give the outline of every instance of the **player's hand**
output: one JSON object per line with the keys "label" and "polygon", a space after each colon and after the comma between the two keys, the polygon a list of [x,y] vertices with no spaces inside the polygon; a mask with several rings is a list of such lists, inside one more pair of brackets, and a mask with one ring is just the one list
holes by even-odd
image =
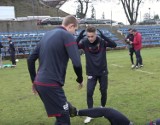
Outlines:
{"label": "player's hand", "polygon": [[130,41],[130,44],[132,44],[134,43]]}
{"label": "player's hand", "polygon": [[78,85],[78,90],[82,89],[83,87],[83,82]]}
{"label": "player's hand", "polygon": [[34,83],[32,86],[32,90],[33,94],[37,95],[37,92],[35,88],[35,87]]}

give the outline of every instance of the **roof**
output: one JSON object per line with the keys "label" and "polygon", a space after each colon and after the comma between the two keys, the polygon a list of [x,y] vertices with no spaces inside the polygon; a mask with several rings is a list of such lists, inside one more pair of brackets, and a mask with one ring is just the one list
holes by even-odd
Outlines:
{"label": "roof", "polygon": [[40,1],[44,3],[42,4],[44,4],[49,7],[59,8],[68,0],[42,0]]}

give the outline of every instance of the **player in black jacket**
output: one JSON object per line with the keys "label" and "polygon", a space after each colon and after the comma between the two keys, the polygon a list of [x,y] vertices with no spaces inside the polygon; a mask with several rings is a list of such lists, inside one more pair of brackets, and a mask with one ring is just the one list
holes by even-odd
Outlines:
{"label": "player in black jacket", "polygon": [[[87,102],[88,108],[93,108],[93,95],[97,81],[99,81],[100,85],[101,99],[101,106],[104,107],[105,107],[107,99],[108,78],[108,72],[106,56],[106,48],[109,47],[114,48],[118,45],[115,42],[108,38],[99,30],[98,30],[100,34],[100,37],[97,36],[95,27],[89,26],[86,30],[87,38],[84,38],[83,40],[85,30],[82,31],[79,36],[78,36],[76,41],[78,42],[79,49],[83,49],[85,53],[86,61],[86,73],[88,77],[87,86]],[[90,122],[92,118],[88,117],[87,117],[84,122],[85,123],[86,123]]]}
{"label": "player in black jacket", "polygon": [[[66,16],[62,22],[62,26],[56,28],[46,33],[30,56],[29,56],[27,61],[28,65],[28,69],[30,74],[31,79],[33,83],[33,92],[37,91],[40,97],[44,104],[48,117],[56,117],[56,121],[55,125],[71,125],[70,120],[67,101],[63,88],[65,82],[66,70],[69,58],[71,59],[74,69],[75,72],[77,76],[77,80],[75,80],[79,83],[79,87],[81,88],[83,84],[82,85],[83,80],[82,73],[82,68],[80,60],[80,57],[78,49],[77,44],[73,35],[74,32],[77,27],[77,23],[78,23],[75,17],[71,16]],[[39,67],[37,73],[35,70],[35,63],[38,58],[39,60]]]}
{"label": "player in black jacket", "polygon": [[2,65],[2,59],[1,48],[3,48],[3,46],[1,42],[0,43],[0,68],[4,67]]}
{"label": "player in black jacket", "polygon": [[134,36],[132,32],[132,29],[128,29],[128,33],[129,32],[125,40],[127,44],[129,51],[130,58],[132,66],[131,64],[131,68],[134,68],[136,66],[134,64],[133,55],[135,51],[132,43],[131,45],[130,42],[133,42],[134,38]]}
{"label": "player in black jacket", "polygon": [[12,63],[12,66],[16,66],[15,55],[15,49],[13,41],[12,43],[12,39],[9,35],[8,39],[9,43],[9,51]]}

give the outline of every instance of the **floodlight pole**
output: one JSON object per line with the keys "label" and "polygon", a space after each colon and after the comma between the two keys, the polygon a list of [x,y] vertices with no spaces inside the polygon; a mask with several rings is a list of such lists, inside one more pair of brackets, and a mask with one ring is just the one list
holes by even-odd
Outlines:
{"label": "floodlight pole", "polygon": [[152,8],[148,8],[149,10],[149,20],[150,18],[150,9]]}
{"label": "floodlight pole", "polygon": [[[111,6],[111,21],[110,19],[111,27],[111,32],[112,30],[112,4]],[[112,3],[112,1],[113,0],[111,0],[111,5]]]}

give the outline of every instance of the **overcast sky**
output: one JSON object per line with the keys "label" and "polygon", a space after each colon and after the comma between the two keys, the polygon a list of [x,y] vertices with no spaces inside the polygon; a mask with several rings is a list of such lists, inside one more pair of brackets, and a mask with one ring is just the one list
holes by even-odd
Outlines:
{"label": "overcast sky", "polygon": [[[111,19],[111,11],[112,13],[112,20],[118,21],[119,22],[123,22],[124,24],[128,24],[128,22],[124,13],[124,11],[121,4],[115,4],[115,2],[111,3],[112,2],[100,2],[98,3],[94,3],[93,6],[95,7],[96,11],[96,18],[102,18],[102,14],[104,11],[105,15],[106,20],[107,19]],[[149,13],[149,7],[150,9],[150,15],[153,16],[156,14],[158,14],[160,17],[160,2],[146,2],[142,4],[141,5],[139,9],[139,12],[138,21],[143,20],[143,17],[145,13]],[[74,0],[67,2],[61,7],[62,10],[71,14],[75,14],[76,12],[76,8],[77,6],[75,2],[73,2]],[[91,17],[91,11],[89,8],[87,15],[87,17]],[[91,7],[91,6],[92,5],[88,6]],[[147,0],[143,0],[145,1]]]}

